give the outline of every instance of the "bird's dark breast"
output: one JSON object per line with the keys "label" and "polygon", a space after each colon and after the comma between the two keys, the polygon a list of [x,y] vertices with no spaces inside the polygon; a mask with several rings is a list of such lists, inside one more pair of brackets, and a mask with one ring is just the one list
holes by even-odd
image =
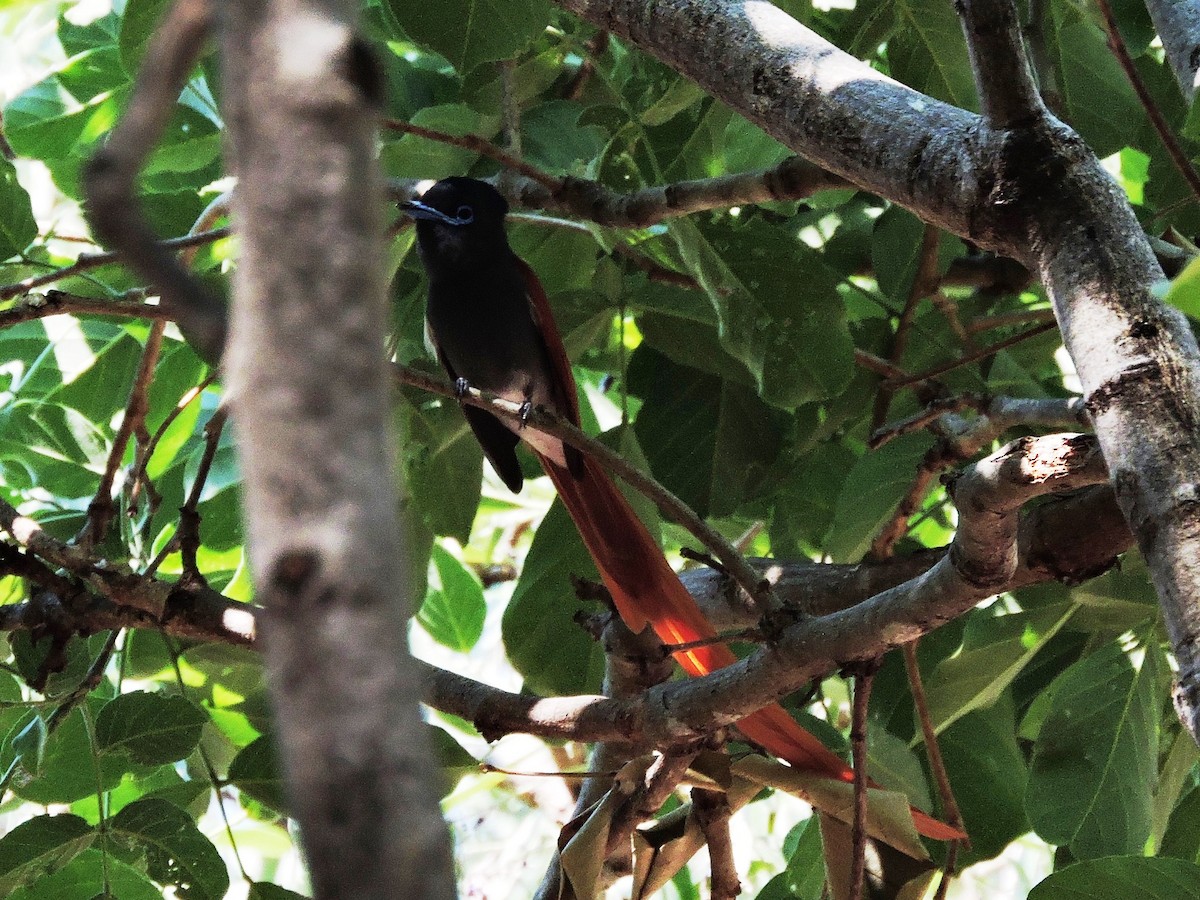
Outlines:
{"label": "bird's dark breast", "polygon": [[532,318],[523,281],[515,267],[500,270],[448,273],[431,281],[427,314],[431,330],[440,350],[456,377],[465,378],[472,386],[517,400],[528,395],[531,387],[536,395],[550,379],[544,346]]}

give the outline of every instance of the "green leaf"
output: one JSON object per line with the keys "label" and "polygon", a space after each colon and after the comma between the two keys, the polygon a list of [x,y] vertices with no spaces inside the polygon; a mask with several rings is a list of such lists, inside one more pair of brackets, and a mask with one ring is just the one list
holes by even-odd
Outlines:
{"label": "green leaf", "polygon": [[859,459],[846,478],[845,486],[838,499],[826,544],[826,551],[835,562],[858,562],[867,550],[876,533],[891,516],[906,493],[925,454],[933,441],[921,432],[899,437],[875,451],[868,451]]}
{"label": "green leaf", "polygon": [[[56,803],[69,803],[94,794],[97,789],[97,761],[84,724],[82,711],[77,709],[70,714],[57,729],[48,735],[40,768],[27,779],[17,779],[12,786],[14,793],[27,800],[44,805]],[[101,757],[99,761],[101,788],[107,790],[117,786],[126,767],[124,760]],[[12,757],[11,742],[7,742],[1,758],[5,769]],[[93,696],[88,701],[93,715],[103,701]],[[22,721],[14,728],[13,736],[26,726],[28,722]]]}
{"label": "green leaf", "polygon": [[[405,134],[398,140],[386,142],[381,151],[381,163],[388,174],[394,177],[405,178],[438,179],[463,173],[478,155],[473,151],[410,134]],[[463,103],[424,107],[411,118],[412,124],[444,132],[453,136],[486,133],[482,117]]]}
{"label": "green leaf", "polygon": [[8,896],[17,888],[62,867],[91,844],[95,834],[90,825],[80,817],[67,814],[38,816],[22,823],[0,838],[0,895]]}
{"label": "green leaf", "polygon": [[853,346],[846,322],[844,305],[837,291],[837,279],[814,251],[792,236],[758,222],[743,227],[715,226],[703,232],[688,220],[673,220],[667,227],[686,266],[698,280],[716,311],[723,347],[743,362],[759,386],[759,394],[770,404],[784,408],[834,396],[846,388],[853,373]]}
{"label": "green leaf", "polygon": [[841,442],[829,442],[818,446],[799,456],[789,468],[788,476],[774,492],[772,514],[768,526],[773,552],[781,557],[804,552],[808,549],[825,546],[825,535],[832,522],[839,496],[858,457]]}
{"label": "green leaf", "polygon": [[1077,22],[1049,27],[1046,45],[1057,66],[1061,82],[1061,92],[1067,119],[1101,158],[1121,149],[1129,139],[1130,123],[1143,121],[1145,114],[1124,73],[1108,48],[1105,35],[1098,27],[1088,22]]}
{"label": "green leaf", "polygon": [[931,807],[927,779],[915,752],[907,746],[905,741],[883,728],[871,728],[868,733],[868,758],[873,778],[885,789],[904,793],[913,805],[923,809]]}
{"label": "green leaf", "polygon": [[1026,807],[1033,829],[1049,843],[1069,846],[1076,859],[1088,859],[1106,855],[1141,852],[1150,833],[1152,793],[1157,776],[1157,722],[1159,706],[1152,653],[1147,653],[1139,667],[1115,641],[1071,666],[1050,685],[1052,708],[1038,735],[1031,763]]}
{"label": "green leaf", "polygon": [[487,608],[481,584],[474,574],[440,544],[435,543],[432,549],[428,588],[417,617],[418,622],[436,641],[453,650],[465,652],[471,649],[482,634]]}
{"label": "green leaf", "polygon": [[572,575],[598,581],[598,572],[561,500],[556,500],[537,528],[518,583],[502,618],[502,635],[509,659],[524,677],[529,688],[540,693],[566,695],[594,692],[599,688],[604,656],[599,647],[573,620],[577,610],[596,611],[584,607],[575,595],[571,581]]}
{"label": "green leaf", "polygon": [[579,120],[584,108],[577,103],[563,100],[552,100],[534,107],[523,114],[521,120],[522,146],[525,158],[545,169],[565,173],[584,174],[584,165],[599,155],[606,141],[606,133],[597,125],[580,125]]}
{"label": "green leaf", "polygon": [[960,859],[964,865],[997,855],[1012,841],[1029,830],[1024,803],[1028,776],[1024,753],[1016,738],[1015,717],[1011,696],[1006,693],[989,709],[973,712],[961,718],[941,734],[938,741],[956,799],[972,842],[970,851],[960,850]]}
{"label": "green leaf", "polygon": [[888,40],[888,59],[893,77],[921,92],[964,109],[976,109],[977,103],[974,80],[960,22],[953,5],[936,0],[901,0],[895,4],[897,21],[903,26]]}
{"label": "green leaf", "polygon": [[144,692],[132,692],[117,696],[103,707],[96,721],[96,734],[100,749],[106,752],[123,751],[139,764],[160,765],[185,758],[198,746],[202,730],[209,717],[202,709],[183,697]]}
{"label": "green leaf", "polygon": [[641,347],[631,357],[628,374],[629,390],[645,400],[633,427],[640,445],[645,448],[653,476],[703,517],[731,515],[741,502],[760,493],[766,474],[782,443],[783,416],[765,405],[750,389],[674,363],[649,348]]}
{"label": "green leaf", "polygon": [[308,900],[305,896],[281,887],[265,882],[252,882],[249,886],[248,900]]}
{"label": "green leaf", "polygon": [[410,37],[440,53],[461,73],[465,74],[481,63],[514,57],[545,29],[550,20],[549,5],[543,0],[444,0],[438,3],[414,3],[403,0],[386,0],[388,9]]}
{"label": "green leaf", "polygon": [[[93,900],[107,896],[121,900],[161,900],[163,892],[141,872],[114,856],[92,847],[78,854],[66,865],[51,874],[41,875],[28,885],[6,896],[8,900]],[[108,895],[103,894],[106,887],[111,891]]]}
{"label": "green leaf", "polygon": [[440,399],[412,395],[413,402],[408,402],[408,394],[398,410],[406,485],[424,522],[434,533],[454,537],[464,545],[468,542],[481,495],[482,451],[457,404]]}
{"label": "green leaf", "polygon": [[15,754],[20,758],[22,767],[31,774],[38,774],[41,770],[45,754],[46,743],[48,736],[46,725],[40,714],[34,711],[30,721],[11,739],[11,747]]}
{"label": "green leaf", "polygon": [[176,886],[191,900],[221,900],[230,886],[228,873],[224,862],[214,846],[199,830],[189,815],[169,802],[159,799],[143,799],[128,805],[109,821],[109,829],[114,836],[144,854],[148,873],[156,882]]}
{"label": "green leaf", "polygon": [[[1200,789],[1194,787],[1179,803],[1171,814],[1168,826],[1158,851],[1159,856],[1183,859],[1193,863],[1200,862]],[[1185,733],[1184,740],[1191,740]]]}
{"label": "green leaf", "polygon": [[228,780],[237,786],[239,790],[272,808],[286,814],[289,808],[286,799],[286,789],[279,767],[276,748],[270,737],[265,735],[255,740],[240,751],[229,766]]}
{"label": "green leaf", "polygon": [[959,718],[975,710],[988,707],[997,700],[1039,651],[1071,618],[1077,608],[1074,603],[1061,603],[1026,611],[997,616],[992,610],[974,611],[969,617],[961,651],[940,663],[926,683],[930,712],[936,731],[941,732]]}
{"label": "green leaf", "polygon": [[165,11],[171,4],[170,0],[127,0],[121,20],[119,39],[120,58],[125,69],[131,76],[137,73],[147,46],[155,33]]}
{"label": "green leaf", "polygon": [[[902,308],[910,293],[921,262],[922,248],[926,225],[901,207],[890,207],[877,221],[872,235],[871,248],[872,263],[880,289],[896,303],[896,309]],[[952,260],[962,252],[962,243],[956,239],[942,234],[938,246],[938,274],[944,274]]]}
{"label": "green leaf", "polygon": [[1030,891],[1027,900],[1128,900],[1135,897],[1139,900],[1191,900],[1200,894],[1200,866],[1179,860],[1143,857],[1139,855],[1114,857],[1080,862],[1050,875]]}
{"label": "green leaf", "polygon": [[1191,318],[1200,320],[1200,257],[1190,261],[1187,265],[1171,283],[1165,294],[1165,301],[1179,309]]}
{"label": "green leaf", "polygon": [[5,259],[21,253],[37,236],[37,224],[34,219],[30,197],[18,181],[15,167],[11,161],[0,157],[0,259]]}

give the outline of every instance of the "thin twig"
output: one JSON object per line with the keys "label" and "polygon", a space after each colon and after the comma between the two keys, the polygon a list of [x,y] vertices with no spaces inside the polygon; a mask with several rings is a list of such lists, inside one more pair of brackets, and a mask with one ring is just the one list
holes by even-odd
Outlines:
{"label": "thin twig", "polygon": [[[917,657],[918,640],[906,644],[902,647],[906,672],[931,771],[936,783],[944,817],[949,824],[965,832],[965,825],[950,782],[930,712]],[[954,857],[948,853],[943,881],[947,883],[954,870]],[[949,850],[956,854],[958,841],[952,841]],[[970,849],[969,839],[963,842]]]}
{"label": "thin twig", "polygon": [[919,373],[899,378],[889,379],[889,385],[893,390],[912,384],[930,380],[962,367],[979,361],[1026,340],[1040,335],[1057,328],[1057,322],[1047,322],[989,346],[985,347],[958,359]]}
{"label": "thin twig", "polygon": [[1053,309],[1047,308],[995,314],[980,316],[973,319],[966,325],[967,332],[972,335],[999,328],[1032,323],[1046,323],[1055,321]]}
{"label": "thin twig", "polygon": [[868,799],[867,754],[867,719],[869,700],[875,673],[880,663],[878,659],[860,666],[855,678],[851,731],[851,744],[854,778],[854,810],[852,828],[852,855],[848,898],[852,900],[861,900],[865,886]]}
{"label": "thin twig", "polygon": [[199,384],[187,390],[159,425],[155,432],[141,448],[134,469],[134,492],[131,496],[131,504],[136,500],[138,487],[147,477],[146,469],[165,433],[184,410],[210,386],[216,381],[216,373],[211,373]]}
{"label": "thin twig", "polygon": [[202,585],[206,582],[197,565],[196,553],[200,543],[199,529],[200,517],[197,507],[218,448],[221,434],[227,418],[226,407],[220,406],[205,425],[205,448],[198,466],[196,476],[188,496],[180,512],[180,521],[177,533],[182,560],[182,577]]}
{"label": "thin twig", "polygon": [[695,788],[691,793],[694,811],[708,847],[710,862],[710,900],[732,900],[740,894],[742,890],[735,865],[729,827],[730,809],[725,793]]}
{"label": "thin twig", "polygon": [[1200,200],[1200,175],[1178,142],[1138,72],[1118,27],[1108,0],[1095,0],[1104,21],[1109,46],[1138,97],[1170,158],[1196,199]]}
{"label": "thin twig", "polygon": [[970,395],[960,395],[955,397],[936,399],[927,404],[924,409],[910,416],[882,427],[873,432],[868,439],[867,446],[869,450],[877,450],[899,436],[921,430],[944,415],[970,408],[978,409],[980,405],[980,398]]}
{"label": "thin twig", "polygon": [[889,379],[897,380],[912,377],[907,371],[884,359],[874,354],[855,348],[854,353],[854,361],[859,366]]}
{"label": "thin twig", "polygon": [[114,439],[98,488],[89,506],[86,522],[76,539],[77,543],[89,548],[103,540],[113,516],[113,484],[130,439],[138,429],[144,429],[144,422],[149,410],[148,393],[161,350],[165,323],[160,320],[152,323],[127,402],[123,417]]}
{"label": "thin twig", "polygon": [[540,185],[552,195],[557,194],[562,188],[562,180],[551,175],[498,147],[482,137],[473,134],[455,135],[395,119],[383,119],[381,124],[386,129],[415,136],[464,149],[484,155],[519,173]]}
{"label": "thin twig", "polygon": [[[71,277],[93,269],[121,262],[121,255],[116,252],[82,253],[74,263],[53,270],[43,275],[30,277],[18,282],[0,286],[0,300],[7,300],[25,293],[33,289]],[[231,235],[233,230],[229,227],[222,227],[200,233],[157,241],[157,246],[170,250],[182,249],[207,244]]]}

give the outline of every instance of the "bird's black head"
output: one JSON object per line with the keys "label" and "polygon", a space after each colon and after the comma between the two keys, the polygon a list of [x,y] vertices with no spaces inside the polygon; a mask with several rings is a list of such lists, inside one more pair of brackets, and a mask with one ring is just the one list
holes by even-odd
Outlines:
{"label": "bird's black head", "polygon": [[421,256],[431,274],[452,267],[484,264],[497,256],[506,257],[510,253],[504,229],[504,220],[509,206],[502,195],[487,183],[471,178],[455,176],[438,181],[417,200],[401,204],[406,212],[415,219]]}

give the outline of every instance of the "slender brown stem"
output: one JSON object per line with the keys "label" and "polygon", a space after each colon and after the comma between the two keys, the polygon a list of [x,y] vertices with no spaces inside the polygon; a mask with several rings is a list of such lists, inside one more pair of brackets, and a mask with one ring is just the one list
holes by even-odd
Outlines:
{"label": "slender brown stem", "polygon": [[961,358],[919,373],[899,378],[889,379],[891,388],[896,389],[912,384],[933,379],[954,370],[981,360],[1026,340],[1043,334],[1056,328],[1057,322],[1047,322],[989,346],[980,349]]}
{"label": "slender brown stem", "polygon": [[[120,255],[115,252],[81,254],[71,265],[55,269],[43,275],[31,277],[18,282],[0,286],[0,300],[7,300],[27,292],[32,289],[56,282],[102,266],[120,262]],[[167,249],[181,249],[206,244],[228,236],[233,232],[228,226],[190,235],[159,241],[158,246]]]}
{"label": "slender brown stem", "polygon": [[[930,712],[917,657],[918,640],[902,646],[906,671],[931,770],[934,776],[945,817],[948,823],[965,832],[965,826],[947,773]],[[959,841],[951,841],[948,850],[942,880],[937,892],[944,896],[954,869]],[[962,842],[969,849],[971,843],[968,839]]]}
{"label": "slender brown stem", "polygon": [[144,421],[149,410],[148,393],[160,354],[166,322],[157,320],[151,326],[122,420],[114,439],[99,486],[89,506],[87,521],[75,541],[88,548],[102,541],[112,519],[113,507],[112,487],[130,438],[140,429],[144,429]]}
{"label": "slender brown stem", "polygon": [[1138,72],[1118,27],[1109,0],[1096,0],[1096,5],[1104,20],[1109,46],[1138,97],[1170,158],[1196,199],[1200,200],[1200,175],[1178,142]]}
{"label": "slender brown stem", "polygon": [[854,811],[852,827],[852,856],[848,898],[852,900],[861,900],[864,890],[867,834],[868,790],[867,763],[867,713],[874,675],[878,668],[878,659],[864,666],[856,676],[852,712],[851,743],[854,777]]}
{"label": "slender brown stem", "polygon": [[548,174],[483,138],[473,134],[455,135],[395,119],[383,119],[382,124],[385,129],[415,136],[464,149],[484,155],[519,173],[540,185],[553,195],[562,189],[562,180]]}

